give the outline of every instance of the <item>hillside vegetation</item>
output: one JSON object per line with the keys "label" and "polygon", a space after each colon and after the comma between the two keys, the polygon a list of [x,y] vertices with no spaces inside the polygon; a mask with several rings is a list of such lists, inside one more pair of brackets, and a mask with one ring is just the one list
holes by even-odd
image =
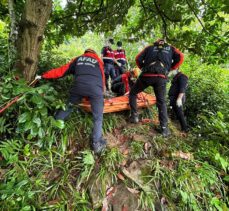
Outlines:
{"label": "hillside vegetation", "polygon": [[[228,107],[228,71],[224,65],[214,65],[203,63],[198,56],[193,56],[187,53],[185,61],[181,69],[189,78],[189,86],[187,94],[186,113],[192,131],[187,135],[180,133],[178,124],[174,122],[168,123],[173,135],[165,140],[156,132],[155,127],[158,123],[156,110],[155,106],[140,111],[143,118],[154,118],[152,122],[134,125],[128,123],[129,112],[105,114],[103,128],[104,135],[108,142],[108,148],[99,156],[95,156],[89,147],[89,139],[92,123],[91,115],[76,107],[71,117],[65,122],[54,120],[53,115],[56,110],[63,107],[68,95],[69,82],[73,81],[71,77],[52,81],[41,80],[35,87],[28,87],[23,79],[15,80],[12,73],[2,69],[0,85],[0,105],[4,104],[11,98],[23,92],[23,97],[15,104],[8,108],[0,118],[0,166],[0,206],[2,210],[99,210],[103,209],[124,210],[213,210],[228,211],[229,160],[228,135],[229,124]],[[88,34],[80,39],[73,40],[54,49],[43,49],[39,65],[39,74],[51,68],[63,64],[83,52],[85,48],[93,46],[99,52],[103,42],[98,35]],[[134,55],[143,47],[138,43],[132,44],[124,43],[131,64],[134,65]],[[94,39],[90,39],[92,35]]]}

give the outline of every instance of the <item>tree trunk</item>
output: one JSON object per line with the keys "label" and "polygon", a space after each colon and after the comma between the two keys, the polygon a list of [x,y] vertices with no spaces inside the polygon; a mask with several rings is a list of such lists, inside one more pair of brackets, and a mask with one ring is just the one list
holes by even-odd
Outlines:
{"label": "tree trunk", "polygon": [[8,51],[8,60],[9,64],[12,64],[12,62],[15,58],[16,51],[15,44],[16,46],[17,33],[18,35],[16,24],[16,18],[14,4],[14,0],[8,0],[8,7],[10,19],[10,29]]}
{"label": "tree trunk", "polygon": [[38,61],[38,58],[45,28],[46,25],[52,10],[52,0],[26,0],[24,13],[21,21],[19,25],[19,34],[17,42],[17,46],[18,60],[16,66],[23,74],[26,80],[26,81],[30,82],[34,77],[36,73]]}

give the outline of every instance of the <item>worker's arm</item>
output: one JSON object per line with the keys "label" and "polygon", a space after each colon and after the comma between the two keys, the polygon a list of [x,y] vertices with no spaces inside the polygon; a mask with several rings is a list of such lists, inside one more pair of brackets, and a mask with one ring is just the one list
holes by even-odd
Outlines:
{"label": "worker's arm", "polygon": [[66,64],[60,67],[53,69],[50,70],[44,73],[43,73],[41,77],[47,79],[51,79],[60,78],[65,76],[69,74],[72,74],[74,70],[74,63],[76,59],[73,59],[73,60]]}
{"label": "worker's arm", "polygon": [[104,64],[102,60],[103,59],[98,58],[100,57],[96,55],[97,56],[93,55],[94,56],[97,57],[97,61],[99,62],[99,66],[102,77],[103,85],[103,89],[105,92],[105,79],[104,68]]}
{"label": "worker's arm", "polygon": [[184,93],[179,93],[179,94],[176,101],[176,105],[179,107],[181,107],[183,103],[182,100],[182,99],[184,95]]}
{"label": "worker's arm", "polygon": [[178,79],[179,87],[179,93],[185,93],[186,90],[188,85],[188,77],[182,73]]}
{"label": "worker's arm", "polygon": [[173,60],[171,67],[171,69],[175,70],[175,69],[179,68],[182,63],[183,63],[184,59],[184,54],[176,48],[172,46],[173,54],[172,58]]}
{"label": "worker's arm", "polygon": [[179,90],[179,94],[177,98],[176,103],[178,107],[182,106],[182,98],[184,97],[186,89],[187,89],[188,83],[188,77],[185,75],[181,75],[178,79]]}
{"label": "worker's arm", "polygon": [[178,97],[177,98],[177,99],[181,99],[181,101],[185,93],[179,93]]}
{"label": "worker's arm", "polygon": [[115,63],[120,67],[123,65],[114,58],[113,60],[114,62]]}

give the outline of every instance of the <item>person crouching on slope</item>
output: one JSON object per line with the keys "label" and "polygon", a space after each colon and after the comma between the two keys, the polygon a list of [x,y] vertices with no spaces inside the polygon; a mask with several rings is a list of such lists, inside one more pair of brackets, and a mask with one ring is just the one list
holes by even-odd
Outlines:
{"label": "person crouching on slope", "polygon": [[74,81],[70,90],[70,96],[68,102],[66,106],[66,110],[62,110],[58,111],[55,117],[58,120],[65,120],[70,114],[73,110],[73,105],[80,103],[83,97],[88,97],[91,104],[93,119],[92,143],[92,147],[95,153],[99,153],[104,149],[106,145],[106,141],[102,137],[103,110],[104,105],[103,92],[105,84],[105,80],[103,63],[95,51],[91,49],[87,49],[81,56],[77,57],[67,64],[58,68],[50,70],[46,72],[41,76],[36,76],[37,79],[49,79],[60,78],[70,74],[72,74],[74,78]]}
{"label": "person crouching on slope", "polygon": [[188,77],[177,69],[175,70],[170,71],[169,76],[173,76],[173,78],[171,82],[171,87],[170,87],[168,95],[169,95],[170,105],[171,106],[173,111],[176,115],[177,119],[178,119],[181,126],[181,131],[184,132],[188,132],[189,130],[184,114],[183,110],[183,106],[185,102],[185,92],[188,86]]}
{"label": "person crouching on slope", "polygon": [[121,96],[129,92],[131,88],[134,84],[139,74],[139,72],[137,68],[136,68],[132,70],[125,73],[124,73],[113,80],[111,88],[112,92],[116,93],[118,95],[116,96]]}

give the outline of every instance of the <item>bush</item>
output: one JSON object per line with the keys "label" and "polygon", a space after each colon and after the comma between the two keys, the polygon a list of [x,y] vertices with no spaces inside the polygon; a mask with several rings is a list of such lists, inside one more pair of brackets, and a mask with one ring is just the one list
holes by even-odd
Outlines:
{"label": "bush", "polygon": [[[189,124],[196,126],[200,124],[199,116],[205,116],[208,118],[217,113],[218,111],[224,114],[226,114],[228,106],[228,102],[229,98],[226,92],[226,85],[229,80],[229,75],[226,70],[218,66],[203,64],[198,58],[194,57],[187,60],[182,68],[183,71],[188,75],[189,79],[189,86],[187,92],[186,111],[188,118]],[[225,120],[229,118],[225,116],[226,118]]]}
{"label": "bush", "polygon": [[15,81],[9,74],[8,76],[4,77],[1,86],[1,98],[0,103],[1,105],[5,104],[16,96],[21,96],[17,103],[11,105],[8,109],[4,111],[4,115],[0,119],[0,134],[4,141],[11,137],[15,138],[15,135],[22,138],[26,141],[31,141],[35,139],[37,145],[41,146],[45,145],[50,147],[55,139],[54,133],[56,127],[63,128],[63,122],[54,120],[53,115],[53,111],[65,105],[57,98],[57,92],[48,84],[40,86],[36,88],[31,88],[26,85],[24,80]]}
{"label": "bush", "polygon": [[1,42],[0,49],[0,76],[4,73],[9,66],[8,61],[8,54],[7,56],[8,50],[8,33],[6,29],[6,24],[0,20],[0,44]]}

